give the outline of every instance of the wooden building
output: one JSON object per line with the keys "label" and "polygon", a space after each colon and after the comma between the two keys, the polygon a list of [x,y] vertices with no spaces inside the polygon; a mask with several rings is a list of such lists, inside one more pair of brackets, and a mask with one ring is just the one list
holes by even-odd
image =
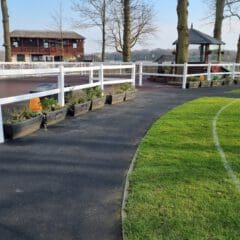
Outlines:
{"label": "wooden building", "polygon": [[[224,42],[210,36],[193,28],[193,25],[192,25],[188,32],[189,34],[189,45],[198,45],[199,47],[199,59],[194,63],[208,63],[209,59],[209,57],[212,53],[210,46],[214,45],[217,46],[226,44]],[[173,44],[174,46],[175,44],[177,48],[178,41],[177,39]]]}
{"label": "wooden building", "polygon": [[84,42],[85,38],[77,33],[72,31],[67,32],[67,31],[62,32],[50,31],[38,31],[20,30],[16,30],[11,32],[10,39],[11,37],[12,55],[12,61],[34,62],[39,61],[51,61],[74,60],[83,58],[84,54]]}

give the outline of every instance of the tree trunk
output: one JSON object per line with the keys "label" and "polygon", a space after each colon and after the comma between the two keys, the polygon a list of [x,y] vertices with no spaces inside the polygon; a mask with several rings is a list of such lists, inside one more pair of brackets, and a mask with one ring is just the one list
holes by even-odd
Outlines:
{"label": "tree trunk", "polygon": [[188,0],[178,0],[177,8],[178,20],[177,31],[178,29],[178,38],[177,56],[176,55],[177,62],[178,64],[182,64],[188,62],[188,49],[189,43],[188,24]]}
{"label": "tree trunk", "polygon": [[126,62],[130,62],[131,60],[131,15],[130,4],[130,0],[124,0],[123,3],[124,3],[123,7],[124,15],[124,25],[123,42],[123,61]]}
{"label": "tree trunk", "polygon": [[105,60],[105,54],[106,38],[106,0],[103,0],[102,13],[102,48],[101,61],[104,62]]}
{"label": "tree trunk", "polygon": [[237,52],[236,59],[236,63],[240,63],[240,34],[239,37],[237,47]]}
{"label": "tree trunk", "polygon": [[4,38],[5,56],[5,61],[7,62],[11,62],[11,44],[10,39],[9,22],[9,17],[8,12],[7,1],[5,0],[1,0],[2,18],[4,34]]}
{"label": "tree trunk", "polygon": [[[215,38],[221,41],[222,37],[222,25],[224,17],[224,14],[225,0],[216,0],[216,8],[215,17],[214,34],[214,38]],[[221,62],[221,45],[219,45],[218,52],[218,62]]]}

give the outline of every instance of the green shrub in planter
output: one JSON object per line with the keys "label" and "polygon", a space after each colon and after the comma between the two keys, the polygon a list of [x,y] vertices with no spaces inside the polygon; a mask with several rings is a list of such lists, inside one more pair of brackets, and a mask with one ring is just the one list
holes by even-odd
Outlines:
{"label": "green shrub in planter", "polygon": [[67,108],[65,107],[61,107],[58,103],[56,99],[52,98],[47,98],[47,97],[43,99],[42,98],[41,102],[43,109],[44,118],[43,119],[43,123],[42,123],[44,127],[52,125],[58,123],[62,121],[66,118],[67,110]]}
{"label": "green shrub in planter", "polygon": [[111,104],[115,104],[123,102],[125,98],[125,92],[122,90],[120,85],[113,85],[106,95],[106,103]]}
{"label": "green shrub in planter", "polygon": [[41,128],[40,127],[42,122],[42,114],[41,112],[37,112],[31,111],[27,108],[25,106],[25,108],[15,111],[14,111],[10,114],[9,118],[3,126],[5,138],[15,139],[18,138],[25,136],[32,133],[36,131]]}
{"label": "green shrub in planter", "polygon": [[198,88],[200,85],[200,81],[198,77],[188,77],[187,80],[187,86],[185,87],[190,88]]}
{"label": "green shrub in planter", "polygon": [[78,116],[83,114],[89,111],[91,103],[90,99],[89,101],[86,92],[82,90],[78,90],[80,91],[75,91],[70,93],[66,98],[66,100],[68,107],[68,114],[72,116]]}
{"label": "green shrub in planter", "polygon": [[134,99],[136,95],[136,88],[129,83],[124,83],[126,84],[122,84],[120,88],[125,92],[125,98],[124,100],[126,101]]}
{"label": "green shrub in planter", "polygon": [[223,84],[226,85],[232,85],[234,82],[231,76],[228,76],[223,79]]}
{"label": "green shrub in planter", "polygon": [[91,101],[91,105],[90,109],[93,110],[99,109],[104,107],[106,99],[106,97],[104,95],[103,91],[98,87],[92,87],[94,88],[90,88],[85,90],[86,94],[88,100]]}
{"label": "green shrub in planter", "polygon": [[240,78],[235,78],[234,81],[234,83],[239,85],[240,83]]}

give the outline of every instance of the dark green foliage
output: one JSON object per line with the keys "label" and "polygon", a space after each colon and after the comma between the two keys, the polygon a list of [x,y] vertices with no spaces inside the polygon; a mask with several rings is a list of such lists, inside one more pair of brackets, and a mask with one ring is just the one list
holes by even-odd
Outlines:
{"label": "dark green foliage", "polygon": [[22,108],[24,109],[15,110],[11,113],[9,119],[8,118],[7,123],[17,123],[22,122],[29,119],[36,117],[42,113],[38,112],[29,110],[27,107]]}
{"label": "dark green foliage", "polygon": [[61,107],[58,103],[56,99],[52,98],[46,98],[48,97],[44,98],[45,99],[41,100],[41,103],[43,108],[43,112],[46,112],[53,111],[61,109]]}

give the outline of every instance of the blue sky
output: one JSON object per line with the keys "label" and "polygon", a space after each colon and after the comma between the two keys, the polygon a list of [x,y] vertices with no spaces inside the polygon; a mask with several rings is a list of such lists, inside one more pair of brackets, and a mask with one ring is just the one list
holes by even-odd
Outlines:
{"label": "blue sky", "polygon": [[[8,0],[9,13],[10,17],[10,24],[11,30],[18,29],[34,29],[41,30],[48,29],[51,24],[51,14],[59,5],[59,0]],[[156,14],[155,19],[155,23],[158,27],[158,32],[142,46],[136,46],[136,49],[147,48],[151,49],[154,48],[173,48],[172,43],[177,38],[176,23],[177,25],[176,6],[176,0],[154,0],[150,2],[154,5]],[[65,26],[67,30],[76,30],[82,35],[86,37],[86,45],[85,43],[86,53],[90,53],[100,51],[100,46],[99,42],[100,38],[100,32],[96,29],[72,29],[71,18],[75,17],[71,9],[71,0],[62,0],[65,18]],[[208,8],[203,2],[207,0],[190,0],[189,13],[189,27],[192,22],[194,27],[208,34],[212,35],[213,28],[213,24],[209,24],[209,20],[204,19],[209,12]],[[223,33],[223,39],[226,43],[225,49],[235,49],[238,37],[240,26],[240,22],[236,20],[231,20],[233,21],[226,20],[224,24]],[[0,30],[1,46],[3,35],[1,26]]]}

